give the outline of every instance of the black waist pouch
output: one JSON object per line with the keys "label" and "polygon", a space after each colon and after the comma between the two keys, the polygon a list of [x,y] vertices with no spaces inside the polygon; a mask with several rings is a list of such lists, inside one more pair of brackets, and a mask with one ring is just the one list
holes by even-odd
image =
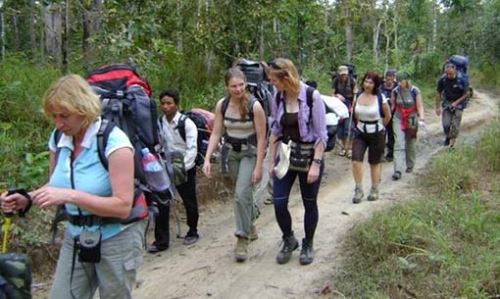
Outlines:
{"label": "black waist pouch", "polygon": [[290,155],[290,162],[289,169],[300,172],[308,172],[311,164],[314,153],[314,149],[313,144],[309,144],[299,143],[292,142],[291,150]]}
{"label": "black waist pouch", "polygon": [[102,236],[100,230],[94,232],[86,231],[82,231],[79,236],[75,237],[75,246],[78,251],[78,257],[80,262],[95,263],[99,263],[101,258],[101,240]]}

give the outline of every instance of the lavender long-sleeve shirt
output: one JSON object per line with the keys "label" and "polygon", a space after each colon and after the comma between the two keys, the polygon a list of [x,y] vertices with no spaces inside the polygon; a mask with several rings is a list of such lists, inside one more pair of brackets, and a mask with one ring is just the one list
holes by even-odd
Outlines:
{"label": "lavender long-sleeve shirt", "polygon": [[[313,94],[313,102],[312,109],[308,109],[306,91],[308,86],[304,83],[300,81],[300,89],[298,97],[299,106],[298,121],[300,137],[302,142],[314,142],[315,146],[321,142],[326,148],[327,134],[325,118],[325,106],[318,91],[316,89]],[[282,99],[278,100],[277,98],[280,93],[276,93],[271,103],[272,121],[271,129],[273,134],[278,138],[282,137],[283,131],[279,120],[281,119],[284,114],[284,104]],[[311,118],[309,117],[312,112]]]}

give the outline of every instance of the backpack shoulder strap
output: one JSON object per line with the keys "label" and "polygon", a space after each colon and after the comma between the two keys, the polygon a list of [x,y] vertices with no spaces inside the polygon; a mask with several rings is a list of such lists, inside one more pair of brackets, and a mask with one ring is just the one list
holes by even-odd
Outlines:
{"label": "backpack shoulder strap", "polygon": [[416,103],[417,99],[417,97],[418,93],[416,88],[412,86],[411,90],[410,91],[410,92],[415,103]]}
{"label": "backpack shoulder strap", "polygon": [[315,90],[313,87],[307,87],[306,92],[307,106],[308,104],[309,109],[312,109],[313,105],[313,94]]}
{"label": "backpack shoulder strap", "polygon": [[379,109],[379,113],[381,118],[384,118],[385,116],[383,109],[383,98],[381,93],[379,93],[381,92],[377,93],[377,98]]}
{"label": "backpack shoulder strap", "polygon": [[189,117],[185,114],[181,114],[180,118],[179,119],[176,127],[181,137],[184,141],[185,143],[186,139],[185,122],[187,117]]}
{"label": "backpack shoulder strap", "polygon": [[62,133],[59,129],[55,129],[53,137],[55,146],[56,146],[55,156],[55,160],[54,160],[57,165],[58,158],[60,153],[60,149],[57,145],[62,135]]}
{"label": "backpack shoulder strap", "polygon": [[[108,171],[108,161],[105,154],[105,150],[108,142],[109,136],[115,125],[113,122],[107,119],[103,118],[100,126],[98,131],[96,135],[97,139],[97,149],[100,161],[104,168]],[[56,129],[53,136],[56,147],[55,158],[55,162],[57,165],[60,149],[57,145],[62,135],[62,133],[60,130]]]}
{"label": "backpack shoulder strap", "polygon": [[115,124],[107,119],[102,119],[100,127],[97,133],[97,147],[99,158],[103,166],[107,171],[109,164],[107,158],[105,154],[105,150],[108,142],[109,136],[111,132],[115,126]]}
{"label": "backpack shoulder strap", "polygon": [[313,94],[315,90],[314,88],[309,86],[306,90],[306,101],[309,108],[310,109],[309,114],[309,122],[313,121],[312,120],[312,116],[313,100]]}
{"label": "backpack shoulder strap", "polygon": [[225,97],[222,103],[221,111],[222,113],[223,118],[224,118],[229,105],[229,97]]}
{"label": "backpack shoulder strap", "polygon": [[253,107],[254,105],[257,100],[258,99],[253,96],[254,95],[250,95],[248,101],[248,107],[247,105],[249,119],[250,119],[252,122],[254,118]]}

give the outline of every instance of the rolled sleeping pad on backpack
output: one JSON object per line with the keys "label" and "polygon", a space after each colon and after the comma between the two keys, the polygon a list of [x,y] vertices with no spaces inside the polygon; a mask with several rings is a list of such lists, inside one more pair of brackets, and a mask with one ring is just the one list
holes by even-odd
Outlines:
{"label": "rolled sleeping pad on backpack", "polygon": [[349,112],[347,107],[339,98],[332,96],[321,95],[322,99],[326,106],[327,114],[332,113],[337,114],[337,115],[339,119],[348,118],[349,116]]}

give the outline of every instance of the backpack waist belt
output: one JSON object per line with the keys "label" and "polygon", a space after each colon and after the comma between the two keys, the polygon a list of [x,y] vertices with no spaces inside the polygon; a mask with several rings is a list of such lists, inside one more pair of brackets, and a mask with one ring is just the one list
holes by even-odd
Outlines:
{"label": "backpack waist belt", "polygon": [[224,136],[225,142],[229,143],[234,146],[235,145],[247,145],[247,144],[256,146],[257,144],[257,140],[255,132],[254,134],[253,134],[246,138],[238,138],[232,137],[226,134],[226,136]]}
{"label": "backpack waist belt", "polygon": [[363,125],[363,133],[367,133],[367,125],[375,125],[375,132],[373,133],[378,133],[378,132],[383,130],[384,129],[382,126],[382,129],[379,129],[379,122],[378,120],[374,121],[367,121],[359,120]]}
{"label": "backpack waist belt", "polygon": [[108,217],[104,217],[93,215],[67,215],[68,217],[68,221],[72,224],[78,226],[86,226],[101,225],[112,224],[121,223],[122,221],[121,219]]}

